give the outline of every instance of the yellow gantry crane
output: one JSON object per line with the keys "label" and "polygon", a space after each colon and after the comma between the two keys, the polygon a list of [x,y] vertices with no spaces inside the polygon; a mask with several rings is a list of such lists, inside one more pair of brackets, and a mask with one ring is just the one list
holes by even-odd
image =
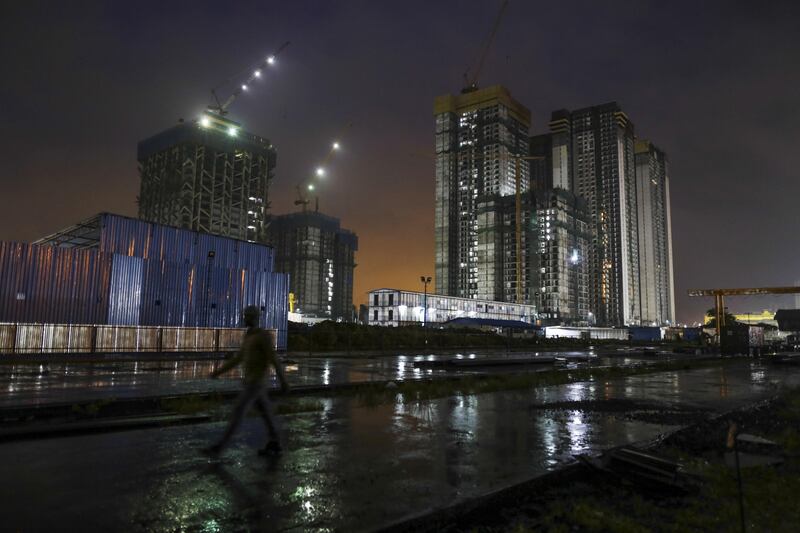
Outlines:
{"label": "yellow gantry crane", "polygon": [[795,294],[800,293],[800,287],[763,287],[759,288],[734,288],[712,289],[689,289],[687,294],[691,297],[702,297],[713,296],[715,300],[716,335],[719,340],[721,329],[725,324],[724,301],[724,296],[741,296],[764,295]]}

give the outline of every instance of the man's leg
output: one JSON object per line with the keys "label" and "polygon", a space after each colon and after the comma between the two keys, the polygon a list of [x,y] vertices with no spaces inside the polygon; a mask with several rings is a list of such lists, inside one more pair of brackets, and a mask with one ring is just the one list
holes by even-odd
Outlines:
{"label": "man's leg", "polygon": [[213,447],[218,451],[222,451],[226,446],[240,424],[248,409],[257,396],[259,390],[258,383],[245,383],[244,387],[237,399],[237,403],[231,415],[231,419],[225,432],[218,444]]}
{"label": "man's leg", "polygon": [[275,417],[273,407],[266,390],[262,389],[261,393],[256,396],[255,405],[263,418],[268,434],[268,440],[271,441],[279,442],[279,423]]}

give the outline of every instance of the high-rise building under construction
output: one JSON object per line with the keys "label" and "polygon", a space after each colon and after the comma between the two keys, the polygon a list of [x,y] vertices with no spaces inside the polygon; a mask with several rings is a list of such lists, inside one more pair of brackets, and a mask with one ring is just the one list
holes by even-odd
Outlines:
{"label": "high-rise building under construction", "polygon": [[269,202],[268,194],[276,163],[276,151],[268,139],[244,131],[239,124],[214,113],[207,112],[197,121],[183,122],[139,143],[138,156],[141,184],[139,199],[139,218],[148,221],[255,242],[264,242],[266,238],[266,219]]}
{"label": "high-rise building under construction", "polygon": [[506,88],[497,85],[481,89],[467,90],[457,95],[444,95],[436,98],[434,103],[436,168],[435,195],[435,263],[436,293],[445,295],[501,301],[515,301],[518,293],[525,299],[527,291],[517,291],[517,280],[524,284],[526,278],[509,273],[502,265],[512,264],[529,271],[524,259],[517,260],[517,246],[508,246],[508,236],[497,232],[508,225],[509,200],[503,198],[515,195],[518,171],[521,193],[531,188],[527,161],[519,159],[528,155],[528,132],[530,124],[530,111],[514,99]]}
{"label": "high-rise building under construction", "polygon": [[275,249],[275,270],[289,274],[291,292],[293,296],[293,311],[312,317],[349,321],[354,320],[353,297],[353,287],[355,263],[355,253],[358,248],[358,239],[355,233],[341,227],[339,219],[314,211],[303,211],[273,217],[268,232],[268,241]]}

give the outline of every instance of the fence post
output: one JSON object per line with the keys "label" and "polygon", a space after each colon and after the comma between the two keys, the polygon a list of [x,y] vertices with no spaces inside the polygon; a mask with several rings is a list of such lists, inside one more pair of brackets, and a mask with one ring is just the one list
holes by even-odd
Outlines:
{"label": "fence post", "polygon": [[97,325],[93,325],[91,330],[90,341],[90,353],[96,353],[97,339],[97,331],[98,327]]}
{"label": "fence post", "polygon": [[11,330],[13,340],[12,349],[12,353],[16,354],[17,352],[17,331],[18,327],[15,323],[12,327],[12,332]]}

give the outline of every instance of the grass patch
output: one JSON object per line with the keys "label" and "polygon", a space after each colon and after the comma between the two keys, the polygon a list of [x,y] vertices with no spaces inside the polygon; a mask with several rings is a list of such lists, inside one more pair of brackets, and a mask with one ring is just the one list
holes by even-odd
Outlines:
{"label": "grass patch", "polygon": [[81,418],[93,418],[97,416],[101,409],[111,404],[115,401],[109,398],[110,399],[103,399],[84,404],[73,404],[71,408],[73,414]]}
{"label": "grass patch", "polygon": [[322,401],[305,399],[306,400],[292,401],[288,401],[277,405],[276,409],[277,413],[281,415],[294,414],[308,412],[314,412],[323,411],[325,407]]}
{"label": "grass patch", "polygon": [[396,387],[387,387],[382,384],[367,384],[363,386],[338,392],[337,394],[355,396],[360,405],[368,407],[400,401],[404,403],[425,402],[444,397],[462,395],[473,395],[501,391],[525,389],[533,387],[564,384],[583,381],[599,381],[653,373],[710,367],[714,367],[740,361],[743,358],[727,358],[725,359],[706,359],[694,361],[676,361],[637,366],[592,368],[585,368],[573,370],[553,370],[516,374],[507,374],[484,376],[467,376],[453,379],[411,380],[398,382]]}
{"label": "grass patch", "polygon": [[[681,532],[688,531],[739,531],[739,514],[737,485],[735,471],[723,465],[708,465],[701,471],[707,481],[697,496],[683,500],[661,500],[645,498],[628,491],[606,489],[604,494],[594,494],[568,499],[564,506],[550,506],[543,520],[549,531],[572,531],[576,525],[579,530],[624,532],[653,531]],[[761,467],[744,469],[742,474],[745,512],[748,531],[794,531],[800,520],[800,509],[797,504],[797,496],[800,492],[800,480],[796,461],[779,468]]]}
{"label": "grass patch", "polygon": [[167,399],[160,402],[162,410],[173,412],[184,415],[189,415],[212,410],[223,404],[224,400],[219,395],[207,395],[192,395],[184,397]]}

